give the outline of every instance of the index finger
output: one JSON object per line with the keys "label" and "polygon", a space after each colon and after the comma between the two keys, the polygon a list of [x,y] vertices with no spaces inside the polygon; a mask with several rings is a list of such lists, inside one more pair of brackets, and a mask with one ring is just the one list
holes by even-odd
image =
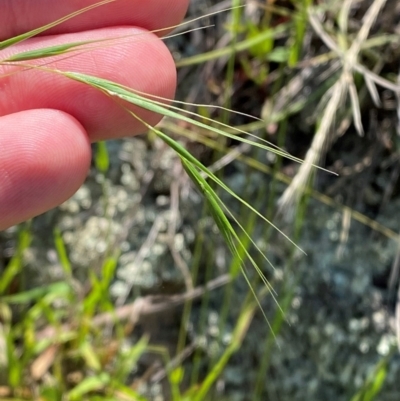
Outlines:
{"label": "index finger", "polygon": [[[188,7],[188,0],[116,0],[111,3],[104,5],[82,14],[57,26],[46,32],[46,34],[69,33],[108,27],[125,25],[136,26],[152,31],[167,28],[179,24]],[[60,1],[48,0],[1,0],[0,5],[0,41],[18,35],[53,22],[74,12],[99,2],[99,0],[64,0]]]}

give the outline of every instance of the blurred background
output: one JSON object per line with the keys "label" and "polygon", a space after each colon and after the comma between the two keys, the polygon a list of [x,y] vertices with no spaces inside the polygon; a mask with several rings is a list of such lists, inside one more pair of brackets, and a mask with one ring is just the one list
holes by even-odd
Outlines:
{"label": "blurred background", "polygon": [[[93,164],[86,183],[72,198],[55,210],[0,234],[0,399],[21,400],[180,400],[363,401],[400,399],[400,359],[399,355],[400,311],[397,306],[400,262],[400,61],[400,3],[396,0],[258,0],[192,0],[187,19],[206,16],[178,28],[166,41],[176,60],[179,79],[177,106],[194,113],[207,126],[222,122],[232,138],[222,137],[181,120],[163,119],[158,128],[179,141],[252,207],[273,224],[268,224],[222,189],[214,188],[235,217],[229,216],[244,246],[233,257],[201,195],[186,174],[176,153],[151,132],[137,137],[93,145]],[[279,155],[234,139],[235,135],[260,142],[265,140],[285,151]],[[246,248],[271,287],[267,286],[244,253]],[[286,151],[304,163],[285,157]],[[250,235],[243,234],[238,222]]]}

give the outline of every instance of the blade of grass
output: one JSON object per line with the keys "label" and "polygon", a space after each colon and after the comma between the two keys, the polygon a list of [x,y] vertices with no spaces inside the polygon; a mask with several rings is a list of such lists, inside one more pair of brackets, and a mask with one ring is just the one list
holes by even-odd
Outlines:
{"label": "blade of grass", "polygon": [[[344,212],[348,211],[353,219],[390,239],[398,240],[398,234],[394,231],[357,211],[349,208],[335,201],[330,197],[308,187],[305,190],[305,194],[308,194],[320,202],[326,205]],[[160,125],[164,128],[175,133],[197,141],[211,148],[228,153],[229,149],[224,148],[214,140],[177,126],[165,121]],[[275,172],[268,166],[249,156],[239,155],[237,159],[247,165],[267,175],[275,175],[279,182],[289,185],[292,180],[290,177],[285,175],[280,172]],[[250,126],[246,126],[245,129],[254,129]],[[262,128],[257,125],[253,128],[255,129]]]}
{"label": "blade of grass", "polygon": [[[228,362],[234,353],[238,351],[248,330],[257,307],[257,303],[249,301],[244,307],[237,321],[232,340],[230,344],[219,360],[213,367],[206,377],[200,388],[196,387],[194,392],[189,390],[186,400],[199,401],[204,400],[215,381],[220,377]],[[264,293],[260,293],[256,299],[261,299],[264,295]]]}
{"label": "blade of grass", "polygon": [[[117,41],[120,45],[123,40],[127,40],[148,34],[146,33],[138,33],[134,34],[102,39],[88,40],[87,41],[73,42],[40,48],[18,53],[4,59],[0,61],[0,64],[8,64],[19,63],[25,61],[29,61],[39,59],[43,59],[63,55],[74,52],[84,52],[90,51],[99,48],[104,48],[107,46],[112,47]],[[207,25],[198,28],[194,28],[179,34],[173,34],[160,38],[163,40],[169,39],[180,35],[200,30],[207,29],[213,25]],[[154,38],[151,40],[160,40],[155,38]],[[156,30],[151,32],[154,33],[158,31]],[[62,58],[64,61],[67,57]]]}
{"label": "blade of grass", "polygon": [[231,195],[247,207],[275,229],[303,253],[304,253],[295,243],[274,224],[235,193],[218,178],[212,173],[200,162],[193,156],[182,146],[171,138],[161,132],[157,130],[157,135],[162,139],[181,156],[182,156],[205,173],[210,178],[217,184],[220,186]]}
{"label": "blade of grass", "polygon": [[55,245],[60,263],[62,267],[67,278],[71,279],[72,277],[72,267],[68,257],[68,254],[62,237],[61,232],[58,228],[54,232],[54,239]]}
{"label": "blade of grass", "polygon": [[70,286],[65,282],[56,282],[47,286],[43,286],[27,291],[22,292],[12,295],[6,296],[2,296],[0,299],[3,302],[10,304],[24,304],[29,303],[44,297],[47,293],[55,292],[61,294],[70,292]]}
{"label": "blade of grass", "polygon": [[[80,73],[60,71],[58,70],[49,70],[49,71],[58,73],[76,81],[86,84],[99,90],[112,97],[116,97],[132,104],[159,114],[190,123],[201,128],[207,129],[225,137],[249,144],[285,157],[297,162],[301,162],[301,159],[292,156],[285,152],[235,135],[212,126],[207,125],[201,122],[185,116],[175,111],[169,109],[174,108],[173,107],[148,99],[121,85],[104,79]],[[252,136],[251,132],[246,134]]]}
{"label": "blade of grass", "polygon": [[90,376],[81,381],[78,385],[68,392],[67,399],[73,401],[77,401],[82,399],[87,396],[91,393],[103,390],[111,381],[111,377],[107,373],[103,372],[98,375],[94,376]]}
{"label": "blade of grass", "polygon": [[18,239],[18,243],[16,251],[10,262],[8,264],[0,278],[0,294],[3,294],[7,289],[13,280],[21,271],[23,269],[24,261],[23,255],[25,250],[29,247],[32,239],[30,231],[29,225],[22,228],[19,234]]}
{"label": "blade of grass", "polygon": [[273,290],[270,284],[265,278],[261,271],[236,233],[221,207],[222,204],[225,209],[228,209],[226,207],[215,192],[194,166],[184,158],[181,158],[182,163],[185,170],[189,176],[206,199],[209,209],[220,232],[223,236],[231,252],[241,263],[241,267],[242,273],[258,304],[270,328],[272,329],[263,309],[251,284],[244,267],[244,261],[241,253],[238,248],[238,245],[244,253],[248,260],[249,259],[253,266],[260,275],[276,303],[278,303],[273,293]]}
{"label": "blade of grass", "polygon": [[107,150],[107,144],[103,141],[97,142],[97,146],[95,154],[95,164],[98,171],[104,174],[108,172],[110,164],[108,148]]}
{"label": "blade of grass", "polygon": [[91,10],[116,1],[118,0],[104,0],[79,10],[59,19],[53,22],[28,32],[14,37],[0,42],[0,50],[2,50],[16,44],[38,35],[54,27],[75,17]]}
{"label": "blade of grass", "polygon": [[268,39],[272,38],[281,34],[285,32],[290,28],[291,24],[285,23],[286,24],[281,24],[275,28],[267,31],[261,32],[260,34],[245,40],[239,42],[233,46],[229,45],[226,47],[183,59],[178,61],[176,64],[178,68],[191,66],[204,63],[208,61],[216,59],[249,49],[263,42]]}
{"label": "blade of grass", "polygon": [[[88,44],[98,44],[104,42],[109,42],[122,39],[130,38],[133,36],[139,36],[142,34],[134,34],[136,35],[131,35],[119,37],[76,42],[52,46],[19,53],[1,61],[2,62],[9,62],[24,61],[60,55],[69,52]],[[40,34],[62,23],[79,15],[87,12],[93,9],[119,0],[104,0],[100,2],[84,8],[59,19],[51,23],[18,36],[0,42],[0,50],[10,47],[16,44]],[[239,5],[234,7],[221,10],[203,15],[199,17],[188,20],[176,25],[171,26],[150,31],[153,33],[158,33],[179,28],[199,20],[207,18],[211,16],[244,7]],[[187,33],[211,27],[211,25],[201,27],[192,29],[163,37],[163,40]]]}
{"label": "blade of grass", "polygon": [[[57,70],[49,70],[49,71],[58,73],[77,81],[84,83],[93,87],[112,97],[116,97],[140,107],[168,117],[187,122],[201,128],[209,130],[217,134],[269,151],[299,163],[303,161],[293,156],[282,150],[261,144],[257,142],[246,139],[222,130],[213,126],[208,125],[173,111],[172,110],[177,110],[198,116],[196,113],[185,111],[175,107],[158,102],[140,95],[135,91],[116,83],[103,79],[79,73],[69,72],[65,72]],[[330,171],[316,165],[311,166],[326,172],[332,173]],[[225,127],[232,129],[232,127],[222,123],[216,122]],[[256,136],[250,133],[238,130],[252,137]]]}
{"label": "blade of grass", "polygon": [[[79,73],[59,71],[59,70],[49,70],[47,71],[58,73],[74,80],[88,85],[95,88],[112,97],[120,98],[132,104],[160,114],[193,124],[201,128],[207,129],[234,139],[263,149],[277,152],[269,147],[247,139],[232,135],[217,128],[209,126],[203,123],[171,111],[164,107],[160,106],[153,101],[145,98],[127,90],[123,86],[107,80]],[[275,229],[302,252],[305,253],[295,243],[274,224],[235,193],[216,176],[194,157],[182,146],[160,131],[153,128],[127,108],[126,110],[134,117],[139,120],[146,126],[153,131],[180,155],[184,155],[188,160],[199,168],[211,178],[215,182],[232,196],[245,205],[256,214]],[[285,152],[283,156],[288,156]]]}

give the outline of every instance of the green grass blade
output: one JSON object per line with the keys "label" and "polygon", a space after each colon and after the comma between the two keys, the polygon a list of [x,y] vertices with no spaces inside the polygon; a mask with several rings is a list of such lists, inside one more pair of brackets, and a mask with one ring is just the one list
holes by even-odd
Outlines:
{"label": "green grass blade", "polygon": [[[212,127],[172,111],[152,100],[150,100],[136,94],[122,86],[113,82],[100,78],[89,76],[85,74],[70,72],[59,72],[62,74],[74,80],[87,84],[100,90],[111,96],[116,96],[131,103],[157,113],[188,122],[197,126],[245,143],[259,147],[265,150],[271,151],[285,157],[289,157],[286,152],[277,152],[276,149],[227,133],[217,128]],[[293,241],[276,226],[257,211],[250,205],[232,191],[220,180],[180,145],[164,134],[157,130],[157,134],[180,154],[185,154],[185,157],[204,172],[220,186],[264,220],[280,233],[295,246],[298,247]],[[299,247],[298,249],[303,252]]]}
{"label": "green grass blade", "polygon": [[23,252],[28,248],[30,244],[32,239],[30,231],[29,225],[23,228],[19,234],[18,241],[17,249],[14,255],[11,260],[8,264],[3,273],[0,277],[0,294],[3,294],[7,289],[13,280],[21,271],[23,269],[24,263]]}
{"label": "green grass blade", "polygon": [[51,284],[47,286],[43,286],[30,290],[12,295],[0,297],[1,301],[10,304],[24,304],[29,303],[42,298],[47,294],[50,293],[66,294],[70,292],[70,286],[65,282],[57,282]]}
{"label": "green grass blade", "polygon": [[102,141],[101,141],[96,144],[96,146],[97,146],[95,154],[95,165],[98,171],[104,174],[108,172],[110,164],[109,155],[106,142]]}
{"label": "green grass blade", "polygon": [[83,398],[93,392],[99,391],[105,388],[109,383],[111,379],[107,373],[101,373],[96,376],[88,376],[83,380],[74,388],[67,394],[67,399],[72,401],[76,401],[87,398]]}
{"label": "green grass blade", "polygon": [[239,261],[240,261],[242,273],[261,310],[266,321],[271,330],[273,330],[252,286],[244,267],[244,262],[241,251],[240,253],[237,247],[240,247],[259,275],[271,294],[275,303],[281,311],[283,313],[277,300],[272,287],[242,242],[224,213],[222,207],[227,208],[212,188],[191,163],[184,159],[181,159],[184,169],[203,195],[207,202],[213,218],[225,240],[233,256]]}
{"label": "green grass blade", "polygon": [[[111,45],[114,40],[128,39],[134,36],[140,36],[140,34],[111,38],[91,40],[78,42],[74,42],[47,47],[23,52],[13,55],[1,61],[0,63],[5,63],[18,62],[38,59],[61,55],[69,52],[78,50],[83,46],[90,44],[95,44],[97,48],[100,43],[107,42]],[[78,11],[50,24],[0,43],[0,50],[13,45],[36,35],[82,13],[89,11],[94,8],[113,2],[118,0],[106,0]],[[153,33],[161,32],[183,26],[214,15],[235,9],[233,8],[221,10],[204,15],[203,16],[186,21],[178,25],[172,26],[151,31]],[[171,38],[191,32],[208,28],[213,25],[208,25],[162,37],[163,40]],[[242,5],[235,8],[242,8]]]}
{"label": "green grass blade", "polygon": [[1,61],[2,63],[18,62],[38,59],[56,56],[67,53],[80,47],[85,45],[99,42],[99,40],[94,40],[90,41],[74,42],[52,46],[44,48],[36,49],[19,53],[11,56]]}
{"label": "green grass blade", "polygon": [[228,45],[227,47],[215,50],[198,55],[186,58],[181,60],[176,63],[177,67],[185,67],[203,63],[212,60],[220,58],[220,57],[229,56],[245,50],[247,50],[262,43],[266,40],[270,39],[279,35],[285,32],[290,28],[291,24],[289,23],[279,24],[276,28],[266,31],[262,32],[255,36],[237,43],[235,46]]}
{"label": "green grass blade", "polygon": [[16,44],[38,35],[58,25],[79,15],[106,4],[111,3],[118,0],[104,0],[97,3],[81,9],[57,20],[53,22],[23,34],[14,37],[0,42],[0,50],[2,50]]}
{"label": "green grass blade", "polygon": [[371,374],[366,380],[364,384],[360,390],[351,398],[351,401],[372,401],[376,399],[383,386],[387,376],[388,372],[388,365],[391,358],[396,351],[398,351],[393,346],[389,354],[378,362],[374,370]]}
{"label": "green grass blade", "polygon": [[234,331],[232,341],[221,357],[208,374],[202,384],[196,390],[191,397],[185,397],[184,401],[202,401],[206,399],[207,394],[210,390],[212,386],[221,375],[227,364],[234,353],[238,351],[248,330],[256,309],[257,304],[251,301],[244,309],[240,315]]}
{"label": "green grass blade", "polygon": [[16,388],[20,385],[22,378],[23,369],[22,364],[17,352],[15,345],[15,339],[12,331],[10,330],[6,335],[6,349],[8,365],[8,381],[11,388]]}
{"label": "green grass blade", "polygon": [[[67,43],[35,49],[18,53],[0,61],[0,63],[15,63],[58,56],[78,51],[89,51],[98,48],[103,48],[107,46],[112,46],[115,42],[122,43],[123,39],[129,39],[143,35],[145,33],[136,33],[138,34],[120,36],[102,39],[98,39]],[[180,33],[182,34],[206,28],[209,26],[205,26]],[[171,35],[161,38],[164,40],[176,36],[177,35]],[[89,47],[84,47],[88,45],[94,45]]]}
{"label": "green grass blade", "polygon": [[214,174],[209,170],[198,160],[185,149],[184,147],[174,140],[160,131],[155,129],[153,129],[155,133],[181,156],[182,156],[205,173],[211,179],[220,186],[232,196],[247,207],[275,229],[303,253],[305,252],[300,248],[285,234],[275,225],[253,207],[234,192],[221,180]]}
{"label": "green grass blade", "polygon": [[73,277],[72,276],[72,267],[68,257],[68,254],[62,236],[61,232],[59,229],[55,229],[54,234],[54,239],[55,245],[60,263],[66,276],[69,278]]}
{"label": "green grass blade", "polygon": [[[144,97],[128,89],[123,86],[105,79],[95,77],[80,73],[57,71],[59,73],[73,80],[84,83],[100,90],[109,96],[118,98],[145,109],[159,114],[183,121],[187,122],[201,128],[206,129],[220,135],[260,148],[264,150],[272,152],[283,157],[288,158],[297,162],[301,162],[301,160],[290,155],[286,152],[264,144],[249,140],[222,130],[213,126],[211,126],[181,114],[175,111],[174,112],[171,106],[163,105],[159,102]],[[245,133],[251,136],[253,134]]]}

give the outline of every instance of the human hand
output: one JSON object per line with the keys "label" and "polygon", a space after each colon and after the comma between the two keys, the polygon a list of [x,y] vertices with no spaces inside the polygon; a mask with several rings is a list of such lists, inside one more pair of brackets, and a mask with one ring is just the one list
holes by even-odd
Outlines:
{"label": "human hand", "polygon": [[[38,70],[27,70],[6,76],[14,67],[0,65],[0,230],[23,221],[51,209],[69,198],[81,185],[85,179],[91,158],[90,142],[98,140],[137,134],[143,131],[143,126],[112,100],[96,90],[58,75]],[[176,84],[176,73],[172,57],[162,41],[147,31],[161,29],[178,24],[187,9],[188,0],[118,0],[74,18],[54,28],[43,36],[30,39],[0,52],[0,61],[13,54],[39,47],[47,47],[56,44],[133,35],[131,40],[125,40],[60,59],[46,59],[46,66],[69,71],[81,72],[108,79],[147,93],[167,98],[173,98]],[[0,41],[44,25],[89,5],[94,4],[99,0],[5,0],[0,2]],[[151,124],[156,124],[161,117],[138,108],[137,114]]]}

